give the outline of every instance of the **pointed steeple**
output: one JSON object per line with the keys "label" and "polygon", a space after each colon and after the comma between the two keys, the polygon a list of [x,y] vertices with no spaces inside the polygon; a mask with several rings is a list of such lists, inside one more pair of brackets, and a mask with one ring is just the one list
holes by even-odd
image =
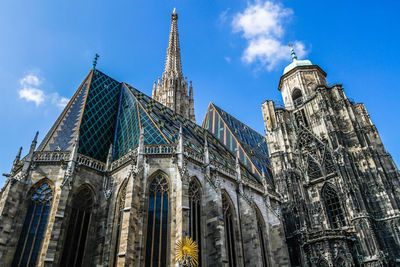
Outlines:
{"label": "pointed steeple", "polygon": [[179,38],[177,22],[178,20],[178,16],[175,7],[171,16],[171,25],[169,37],[165,67],[163,76],[170,75],[176,77],[182,77],[181,57],[180,50]]}
{"label": "pointed steeple", "polygon": [[194,111],[193,88],[191,88],[192,96],[190,99],[189,90],[189,86],[187,80],[183,75],[182,71],[181,54],[177,22],[178,20],[178,15],[175,8],[171,15],[171,25],[164,71],[161,80],[157,81],[157,86],[153,90],[152,98],[188,119],[195,122]]}

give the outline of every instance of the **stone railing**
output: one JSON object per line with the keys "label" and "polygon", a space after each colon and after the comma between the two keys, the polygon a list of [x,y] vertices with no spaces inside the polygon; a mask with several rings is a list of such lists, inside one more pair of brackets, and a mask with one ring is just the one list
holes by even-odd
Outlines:
{"label": "stone railing", "polygon": [[173,144],[162,144],[158,145],[145,145],[145,154],[170,154],[174,153],[175,149],[175,145]]}
{"label": "stone railing", "polygon": [[39,152],[35,152],[34,157],[34,161],[39,162],[44,162],[59,161],[63,160],[65,161],[69,160],[70,154],[70,152],[63,151],[65,152],[57,151],[43,151]]}
{"label": "stone railing", "polygon": [[103,172],[105,169],[105,163],[102,162],[89,157],[84,155],[78,154],[77,160],[78,164],[83,165],[90,168]]}
{"label": "stone railing", "polygon": [[210,163],[211,167],[215,168],[215,169],[223,174],[227,175],[228,177],[235,178],[236,175],[235,170],[234,170],[227,166],[225,166],[218,162],[214,160],[213,159]]}
{"label": "stone railing", "polygon": [[137,152],[137,147],[136,149],[129,151],[129,152],[118,159],[111,164],[111,170],[114,170],[118,168],[126,163],[132,159],[136,162]]}
{"label": "stone railing", "polygon": [[184,147],[184,155],[190,158],[191,158],[196,161],[202,163],[204,162],[204,155],[200,153],[199,153],[193,149],[192,149],[188,147]]}

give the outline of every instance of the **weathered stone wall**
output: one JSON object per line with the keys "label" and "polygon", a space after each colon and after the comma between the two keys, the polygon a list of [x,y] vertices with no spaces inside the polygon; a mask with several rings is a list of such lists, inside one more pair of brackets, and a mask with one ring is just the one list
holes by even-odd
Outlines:
{"label": "weathered stone wall", "polygon": [[[390,246],[400,250],[400,242],[395,238],[393,228],[388,226],[400,216],[398,207],[400,195],[399,188],[399,173],[389,154],[385,150],[375,127],[372,123],[364,105],[352,103],[346,96],[340,84],[327,87],[323,72],[318,66],[307,66],[294,69],[282,76],[279,87],[284,98],[285,107],[276,107],[273,101],[263,102],[262,109],[272,170],[277,190],[284,197],[283,214],[285,218],[286,232],[293,265],[299,258],[297,252],[301,254],[301,265],[318,264],[325,262],[331,266],[343,262],[350,265],[354,262],[376,265],[393,264],[399,257]],[[329,184],[336,191],[345,221],[340,227],[333,227],[328,216],[328,209],[324,200],[323,188]],[[301,97],[292,101],[292,92],[297,89],[301,90]],[[368,250],[366,246],[374,248]],[[388,222],[383,224],[379,221]]]}

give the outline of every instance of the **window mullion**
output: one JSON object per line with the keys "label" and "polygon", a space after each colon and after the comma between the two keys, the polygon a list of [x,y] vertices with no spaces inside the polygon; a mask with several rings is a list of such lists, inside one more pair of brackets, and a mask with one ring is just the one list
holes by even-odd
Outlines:
{"label": "window mullion", "polygon": [[21,266],[21,262],[23,258],[26,248],[26,244],[29,237],[29,233],[32,225],[33,219],[34,221],[35,213],[37,208],[37,204],[36,201],[32,201],[33,205],[34,203],[34,208],[32,214],[29,224],[29,226],[27,230],[23,247],[18,264],[18,266]]}

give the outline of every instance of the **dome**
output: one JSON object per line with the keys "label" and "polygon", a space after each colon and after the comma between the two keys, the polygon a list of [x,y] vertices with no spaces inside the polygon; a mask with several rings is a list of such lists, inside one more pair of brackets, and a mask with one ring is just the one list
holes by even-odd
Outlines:
{"label": "dome", "polygon": [[311,66],[312,64],[310,60],[299,60],[295,59],[294,61],[293,59],[293,62],[284,68],[283,74],[285,74],[296,67],[301,66]]}
{"label": "dome", "polygon": [[295,67],[302,66],[311,66],[312,64],[310,60],[298,60],[292,45],[290,45],[291,49],[291,51],[292,63],[285,67],[283,73],[283,75],[287,73],[291,70],[295,68]]}

